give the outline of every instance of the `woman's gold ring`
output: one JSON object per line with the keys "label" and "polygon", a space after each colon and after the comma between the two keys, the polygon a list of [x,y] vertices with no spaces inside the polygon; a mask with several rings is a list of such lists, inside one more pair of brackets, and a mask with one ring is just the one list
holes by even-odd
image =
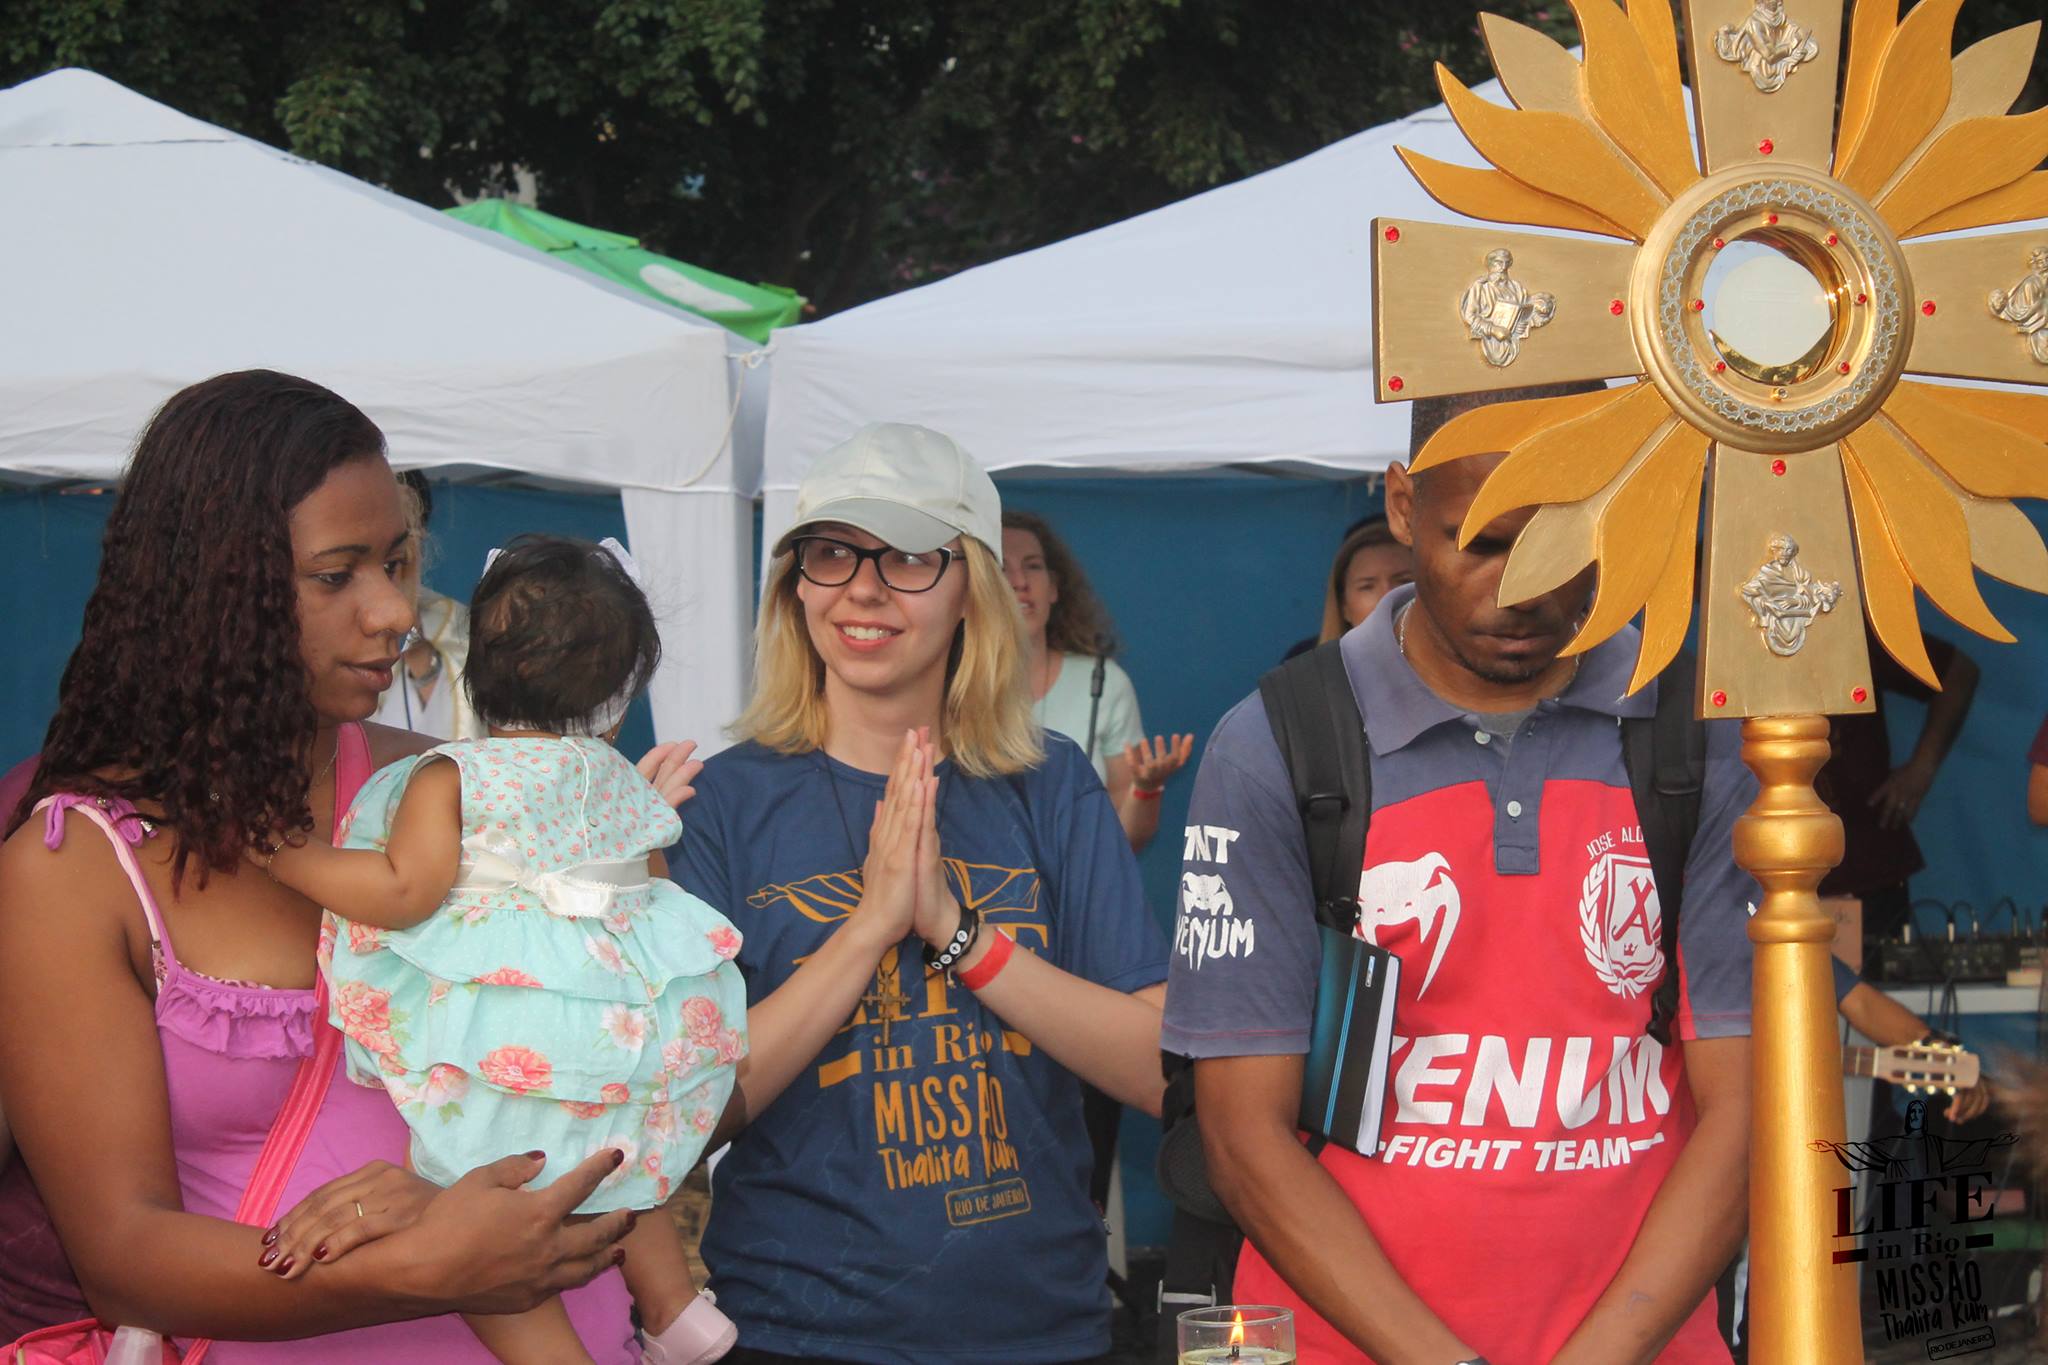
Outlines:
{"label": "woman's gold ring", "polygon": [[364,1210],[360,1201],[354,1201],[354,1206],[359,1219],[364,1216]]}

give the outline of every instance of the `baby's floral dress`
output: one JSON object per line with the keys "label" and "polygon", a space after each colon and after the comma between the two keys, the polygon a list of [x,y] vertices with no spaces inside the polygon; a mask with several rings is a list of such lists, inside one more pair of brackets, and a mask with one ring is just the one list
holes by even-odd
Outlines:
{"label": "baby's floral dress", "polygon": [[386,930],[326,916],[320,958],[329,976],[332,1022],[344,1032],[350,1079],[386,1090],[410,1126],[412,1165],[419,1174],[445,1186],[476,1166],[531,1149],[547,1152],[547,1164],[531,1187],[544,1186],[602,1148],[620,1148],[627,1158],[578,1212],[648,1208],[665,1200],[700,1155],[732,1089],[735,1064],[745,1052],[745,988],[735,964],[741,935],[723,915],[670,881],[647,876],[648,854],[676,842],[681,823],[652,786],[608,742],[585,738],[457,741],[382,770],[369,779],[348,818],[344,847],[384,849],[405,783],[423,762],[451,759],[460,770],[463,850],[455,887],[434,914],[409,930]]}

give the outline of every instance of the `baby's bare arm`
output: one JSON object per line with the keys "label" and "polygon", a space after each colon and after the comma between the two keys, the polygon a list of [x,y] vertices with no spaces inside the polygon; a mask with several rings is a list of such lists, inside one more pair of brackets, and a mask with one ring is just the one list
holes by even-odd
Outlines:
{"label": "baby's bare arm", "polygon": [[268,863],[271,874],[279,881],[347,920],[388,929],[412,928],[434,912],[454,884],[461,856],[460,771],[453,762],[428,762],[412,776],[401,799],[386,850],[338,849],[319,842],[283,846]]}

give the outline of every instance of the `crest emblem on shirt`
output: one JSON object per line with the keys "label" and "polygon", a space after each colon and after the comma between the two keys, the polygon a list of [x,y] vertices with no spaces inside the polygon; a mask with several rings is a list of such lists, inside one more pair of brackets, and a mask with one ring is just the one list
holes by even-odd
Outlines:
{"label": "crest emblem on shirt", "polygon": [[1613,993],[1628,999],[1653,989],[1664,973],[1661,907],[1650,863],[1646,858],[1608,850],[1596,856],[1582,884],[1579,914],[1581,946],[1598,979]]}

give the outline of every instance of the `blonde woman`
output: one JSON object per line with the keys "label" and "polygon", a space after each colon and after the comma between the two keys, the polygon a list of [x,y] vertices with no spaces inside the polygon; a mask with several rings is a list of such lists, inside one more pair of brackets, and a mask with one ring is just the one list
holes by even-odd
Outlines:
{"label": "blonde woman", "polygon": [[[872,426],[822,458],[799,492],[795,528],[777,545],[757,631],[757,694],[737,727],[743,742],[710,761],[686,810],[678,878],[740,925],[757,1053],[740,1067],[746,1102],[788,1087],[741,1132],[717,1168],[704,1254],[720,1304],[741,1326],[736,1362],[792,1358],[860,1361],[1071,1360],[1100,1355],[1110,1344],[1104,1227],[1087,1194],[1091,1160],[1082,1114],[1082,1081],[1156,1115],[1162,1093],[1157,1051],[1166,954],[1115,811],[1077,744],[1033,722],[1020,615],[1000,564],[1001,512],[994,484],[953,441],[922,427]],[[763,1064],[762,1025],[802,1017],[823,1045],[798,1063]],[[844,986],[855,942],[870,951],[857,986]]]}

